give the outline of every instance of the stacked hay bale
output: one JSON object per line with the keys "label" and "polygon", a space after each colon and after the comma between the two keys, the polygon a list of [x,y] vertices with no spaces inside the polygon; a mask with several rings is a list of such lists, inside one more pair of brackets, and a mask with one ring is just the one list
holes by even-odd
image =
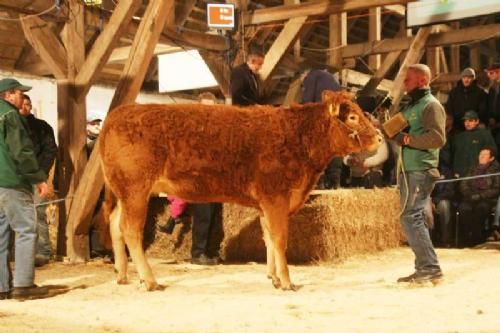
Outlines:
{"label": "stacked hay bale", "polygon": [[[343,189],[313,194],[301,210],[290,218],[289,241],[287,256],[290,263],[304,263],[316,261],[335,261],[344,259],[355,254],[369,253],[399,246],[403,238],[399,224],[399,193],[394,187],[370,190],[360,189]],[[223,210],[224,239],[220,255],[228,261],[265,261],[266,252],[257,210],[227,203]],[[182,260],[190,258],[191,235],[189,222],[180,227],[171,235],[157,233],[155,242],[147,253],[152,256]],[[168,212],[157,217],[158,223],[164,223],[168,217]]]}

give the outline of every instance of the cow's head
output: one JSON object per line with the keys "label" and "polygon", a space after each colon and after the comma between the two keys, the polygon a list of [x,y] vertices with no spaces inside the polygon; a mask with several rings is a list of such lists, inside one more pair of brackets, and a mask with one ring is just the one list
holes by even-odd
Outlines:
{"label": "cow's head", "polygon": [[342,92],[324,91],[322,95],[322,100],[328,110],[328,112],[333,119],[332,125],[337,133],[342,132],[347,133],[347,139],[341,138],[336,134],[331,135],[332,145],[339,147],[347,153],[358,152],[366,150],[373,151],[377,149],[382,140],[376,129],[372,123],[363,113],[359,106],[353,100],[353,95],[346,92]]}

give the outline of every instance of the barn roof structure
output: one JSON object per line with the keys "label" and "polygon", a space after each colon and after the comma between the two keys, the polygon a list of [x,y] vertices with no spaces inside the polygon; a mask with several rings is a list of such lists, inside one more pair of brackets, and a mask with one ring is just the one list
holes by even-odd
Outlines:
{"label": "barn roof structure", "polygon": [[[372,87],[389,91],[396,101],[402,96],[401,82],[406,65],[421,61],[427,63],[434,72],[433,86],[441,91],[449,91],[453,82],[459,79],[461,69],[469,66],[479,70],[497,59],[500,40],[500,13],[408,30],[405,25],[405,5],[412,0],[350,0],[338,1],[316,0],[307,1],[293,0],[234,0],[230,1],[210,0],[0,0],[0,70],[19,71],[39,76],[55,78],[57,82],[60,155],[59,179],[62,193],[80,198],[66,205],[60,226],[59,253],[67,252],[73,260],[85,259],[88,255],[86,240],[89,223],[102,183],[96,148],[88,162],[84,152],[85,138],[85,96],[94,83],[112,84],[116,89],[111,108],[120,104],[133,102],[141,89],[157,90],[158,84],[158,66],[155,55],[194,49],[199,51],[219,85],[212,90],[222,97],[229,95],[229,75],[231,67],[243,62],[245,46],[251,43],[261,44],[266,54],[261,76],[263,87],[274,102],[279,103],[291,98],[299,85],[296,74],[303,68],[320,64],[339,71],[344,84]],[[208,3],[233,3],[237,8],[237,29],[223,34],[209,30],[206,21]],[[196,96],[199,90],[188,90],[181,94]],[[64,233],[69,236],[65,243]]]}

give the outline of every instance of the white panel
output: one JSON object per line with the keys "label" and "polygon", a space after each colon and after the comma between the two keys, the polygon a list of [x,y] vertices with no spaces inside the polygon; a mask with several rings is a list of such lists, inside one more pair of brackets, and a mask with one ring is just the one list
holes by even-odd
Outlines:
{"label": "white panel", "polygon": [[190,51],[171,53],[158,56],[159,72],[159,92],[169,92],[218,86],[217,82],[213,76],[205,62],[196,50],[190,50]]}
{"label": "white panel", "polygon": [[412,2],[407,4],[407,26],[410,27],[425,25],[461,19],[471,17],[496,13],[496,12],[500,12],[500,0],[419,0],[421,1]]}

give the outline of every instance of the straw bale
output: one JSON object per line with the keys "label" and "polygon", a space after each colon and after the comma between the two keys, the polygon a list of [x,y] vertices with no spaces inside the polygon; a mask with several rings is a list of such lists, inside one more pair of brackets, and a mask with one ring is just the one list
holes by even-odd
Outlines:
{"label": "straw bale", "polygon": [[[290,218],[289,239],[287,257],[290,263],[304,263],[318,261],[333,261],[342,260],[352,255],[372,252],[399,246],[403,238],[399,224],[399,194],[395,188],[385,188],[372,190],[358,189],[342,189],[313,194],[301,210]],[[221,246],[221,256],[227,261],[265,261],[266,252],[257,210],[232,204],[225,204],[223,210],[224,241]],[[157,232],[155,241],[147,253],[152,256],[177,260],[185,260],[190,258],[191,237],[190,232],[190,223],[188,220],[184,225],[176,227],[172,235],[167,235]],[[156,217],[156,221],[163,224],[168,217],[168,211]]]}

